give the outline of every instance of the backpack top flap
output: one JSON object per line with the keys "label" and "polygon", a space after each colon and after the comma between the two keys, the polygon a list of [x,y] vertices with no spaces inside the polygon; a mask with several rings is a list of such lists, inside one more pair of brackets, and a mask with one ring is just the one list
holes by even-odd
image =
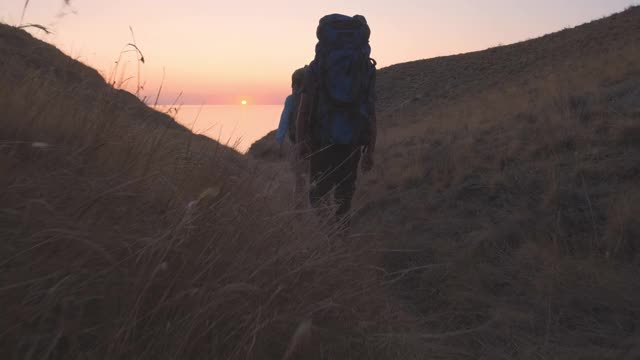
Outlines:
{"label": "backpack top flap", "polygon": [[366,89],[366,81],[370,68],[369,58],[371,53],[371,49],[369,44],[370,30],[365,18],[359,15],[352,17],[339,14],[332,14],[321,18],[317,31],[318,43],[316,47],[316,61],[320,68],[323,85],[331,99],[338,105],[345,105],[357,103]]}
{"label": "backpack top flap", "polygon": [[360,39],[363,43],[368,43],[370,36],[370,29],[365,18],[359,14],[352,17],[340,14],[330,14],[332,15],[327,15],[320,19],[319,25],[316,32],[316,36],[320,42],[332,42],[338,40],[336,30],[351,31],[358,30],[362,31]]}

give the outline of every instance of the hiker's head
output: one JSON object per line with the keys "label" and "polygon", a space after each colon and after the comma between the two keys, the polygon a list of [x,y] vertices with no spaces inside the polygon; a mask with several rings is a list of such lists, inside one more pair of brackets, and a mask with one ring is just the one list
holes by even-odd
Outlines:
{"label": "hiker's head", "polygon": [[292,75],[292,88],[294,91],[301,88],[301,87],[303,83],[304,77],[307,67],[306,65],[305,67],[297,69]]}

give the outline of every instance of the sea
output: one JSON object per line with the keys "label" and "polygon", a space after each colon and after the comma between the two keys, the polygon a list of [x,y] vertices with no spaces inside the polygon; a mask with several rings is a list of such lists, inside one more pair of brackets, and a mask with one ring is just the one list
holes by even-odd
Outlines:
{"label": "sea", "polygon": [[[177,113],[173,110],[169,112],[179,123],[190,129],[195,133],[207,136],[225,145],[232,146],[242,153],[246,153],[252,143],[260,139],[273,130],[277,129],[282,109],[282,105],[182,105],[177,109]],[[168,107],[159,105],[158,110],[167,112]]]}

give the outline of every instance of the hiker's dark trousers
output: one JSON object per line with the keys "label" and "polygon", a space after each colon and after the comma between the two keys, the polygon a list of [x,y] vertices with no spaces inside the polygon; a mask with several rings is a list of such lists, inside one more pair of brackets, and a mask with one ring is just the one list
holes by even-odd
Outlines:
{"label": "hiker's dark trousers", "polygon": [[309,195],[312,206],[318,207],[323,199],[334,189],[334,198],[338,208],[336,212],[337,217],[341,218],[349,212],[353,196],[355,192],[355,186],[361,150],[359,146],[347,145],[333,145],[315,152],[310,158],[310,190]]}

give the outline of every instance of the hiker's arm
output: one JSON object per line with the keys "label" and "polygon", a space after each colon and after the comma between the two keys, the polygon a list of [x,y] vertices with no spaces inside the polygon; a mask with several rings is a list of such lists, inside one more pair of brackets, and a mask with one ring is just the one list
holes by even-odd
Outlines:
{"label": "hiker's arm", "polygon": [[375,91],[376,75],[375,70],[371,76],[369,95],[369,109],[370,117],[369,115],[370,129],[368,143],[366,146],[362,163],[362,167],[363,171],[368,172],[373,168],[374,164],[374,153],[376,145],[377,137],[377,125],[376,102],[376,95]]}
{"label": "hiker's arm", "polygon": [[276,142],[281,145],[282,145],[288,128],[288,124],[290,116],[292,104],[290,97],[287,97],[279,123],[276,135]]}
{"label": "hiker's arm", "polygon": [[361,163],[362,171],[366,172],[370,171],[374,165],[374,154],[376,142],[377,134],[377,124],[376,115],[375,111],[370,114],[370,129],[369,140],[364,150],[364,155]]}
{"label": "hiker's arm", "polygon": [[374,153],[376,144],[377,136],[377,121],[376,104],[377,100],[376,91],[376,74],[375,69],[371,75],[370,84],[369,94],[368,95],[370,119],[370,133],[369,142],[367,146],[367,153],[371,155]]}

